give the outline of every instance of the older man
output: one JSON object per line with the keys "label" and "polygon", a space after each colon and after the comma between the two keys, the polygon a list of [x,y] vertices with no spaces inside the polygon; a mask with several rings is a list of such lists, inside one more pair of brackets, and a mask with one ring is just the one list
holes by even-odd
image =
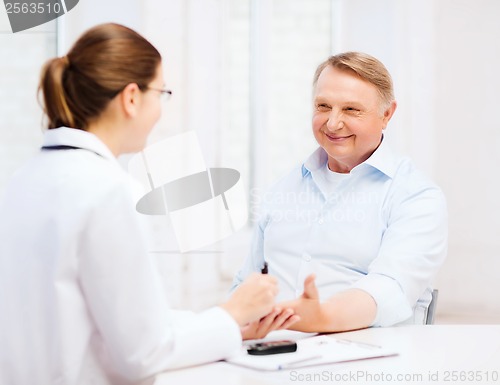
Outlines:
{"label": "older man", "polygon": [[426,311],[431,299],[431,284],[447,253],[447,215],[445,198],[439,188],[418,171],[409,159],[392,154],[385,140],[383,133],[396,109],[391,76],[381,62],[365,53],[348,52],[331,57],[319,66],[315,74],[312,127],[314,135],[320,147],[300,166],[278,182],[265,194],[250,254],[234,282],[235,287],[252,271],[258,271],[266,260],[270,273],[278,277],[284,307],[292,307],[302,318],[293,328],[304,331],[327,332],[350,330],[372,326],[387,326],[403,323],[424,323]]}

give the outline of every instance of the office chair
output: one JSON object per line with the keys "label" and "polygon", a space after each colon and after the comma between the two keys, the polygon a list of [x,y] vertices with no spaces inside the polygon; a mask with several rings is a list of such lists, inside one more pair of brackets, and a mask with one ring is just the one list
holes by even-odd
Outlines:
{"label": "office chair", "polygon": [[437,304],[438,294],[439,293],[437,289],[434,289],[431,294],[432,294],[432,298],[427,310],[426,319],[425,325],[432,325],[434,322],[434,317]]}

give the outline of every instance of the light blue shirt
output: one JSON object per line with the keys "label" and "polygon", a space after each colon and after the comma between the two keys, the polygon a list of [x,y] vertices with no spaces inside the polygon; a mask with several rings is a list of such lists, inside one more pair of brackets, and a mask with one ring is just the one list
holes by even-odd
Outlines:
{"label": "light blue shirt", "polygon": [[327,166],[327,153],[319,147],[301,167],[295,169],[259,198],[260,208],[250,253],[234,281],[233,289],[251,272],[260,270],[265,260],[269,265],[269,272],[279,279],[280,287],[279,301],[292,299],[302,294],[305,277],[314,272],[322,301],[346,289],[357,288],[368,292],[377,303],[377,314],[372,326],[388,326],[400,323],[424,323],[427,307],[430,302],[432,281],[444,261],[447,250],[447,212],[445,198],[441,190],[418,171],[409,159],[394,155],[384,140],[371,157],[351,170],[349,174],[332,173]]}

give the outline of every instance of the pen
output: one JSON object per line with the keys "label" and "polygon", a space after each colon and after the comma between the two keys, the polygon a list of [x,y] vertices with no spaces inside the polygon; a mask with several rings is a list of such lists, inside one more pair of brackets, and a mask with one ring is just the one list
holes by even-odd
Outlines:
{"label": "pen", "polygon": [[264,264],[261,270],[261,274],[268,274],[268,266],[267,262],[264,262]]}

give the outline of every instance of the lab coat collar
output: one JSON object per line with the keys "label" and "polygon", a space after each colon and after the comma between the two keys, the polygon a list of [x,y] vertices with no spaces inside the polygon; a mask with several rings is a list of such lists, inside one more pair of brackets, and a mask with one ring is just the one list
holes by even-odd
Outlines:
{"label": "lab coat collar", "polygon": [[64,127],[53,129],[51,129],[45,132],[43,140],[43,147],[58,146],[72,146],[88,150],[94,152],[102,157],[118,163],[116,158],[108,147],[95,135],[83,130]]}
{"label": "lab coat collar", "polygon": [[[382,135],[382,140],[379,146],[369,158],[351,170],[351,174],[355,170],[364,167],[365,164],[370,166],[378,170],[393,179],[397,169],[397,160]],[[302,177],[323,167],[327,163],[328,156],[325,150],[321,147],[317,148],[302,165]]]}

